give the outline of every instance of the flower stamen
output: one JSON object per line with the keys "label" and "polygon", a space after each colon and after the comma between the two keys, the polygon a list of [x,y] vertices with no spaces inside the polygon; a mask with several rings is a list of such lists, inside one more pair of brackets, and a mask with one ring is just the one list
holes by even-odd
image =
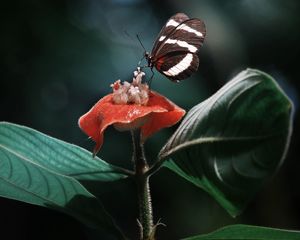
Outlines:
{"label": "flower stamen", "polygon": [[111,86],[113,90],[113,94],[112,99],[115,104],[124,105],[129,104],[133,104],[145,106],[148,102],[149,98],[149,87],[147,83],[142,83],[142,79],[145,74],[145,73],[141,71],[138,68],[138,70],[134,72],[134,77],[131,84],[125,80],[122,84],[121,80],[118,80],[112,84],[111,85]]}

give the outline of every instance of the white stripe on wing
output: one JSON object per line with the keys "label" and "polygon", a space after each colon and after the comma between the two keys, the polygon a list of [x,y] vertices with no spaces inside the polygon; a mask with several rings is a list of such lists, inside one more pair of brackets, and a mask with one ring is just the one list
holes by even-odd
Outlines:
{"label": "white stripe on wing", "polygon": [[176,30],[176,31],[181,30],[182,30],[186,31],[190,33],[194,33],[196,35],[200,37],[203,37],[203,34],[200,32],[190,27],[185,24],[181,24]]}
{"label": "white stripe on wing", "polygon": [[174,26],[175,27],[179,25],[181,23],[179,23],[172,19],[171,19],[166,23],[166,27],[170,26]]}
{"label": "white stripe on wing", "polygon": [[193,60],[193,54],[189,53],[181,60],[181,61],[174,66],[169,69],[170,70],[164,71],[163,72],[164,74],[168,76],[176,76],[183,72],[190,67]]}
{"label": "white stripe on wing", "polygon": [[192,45],[187,43],[187,42],[179,40],[173,39],[167,39],[167,41],[163,43],[166,44],[176,44],[180,46],[181,47],[189,49],[187,50],[189,51],[193,53],[194,53],[198,50],[197,49],[196,47]]}
{"label": "white stripe on wing", "polygon": [[167,36],[161,36],[159,39],[159,41],[163,41],[166,37]]}

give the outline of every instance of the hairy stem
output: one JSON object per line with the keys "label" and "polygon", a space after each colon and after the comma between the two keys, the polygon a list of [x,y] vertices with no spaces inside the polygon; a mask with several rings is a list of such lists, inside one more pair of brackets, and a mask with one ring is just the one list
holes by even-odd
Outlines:
{"label": "hairy stem", "polygon": [[154,233],[153,220],[151,198],[149,184],[149,176],[146,174],[149,169],[145,156],[144,151],[143,145],[140,139],[140,130],[135,130],[131,132],[132,136],[134,149],[133,154],[133,158],[135,169],[135,176],[137,187],[138,198],[139,204],[139,214],[140,236],[140,240],[154,240]]}

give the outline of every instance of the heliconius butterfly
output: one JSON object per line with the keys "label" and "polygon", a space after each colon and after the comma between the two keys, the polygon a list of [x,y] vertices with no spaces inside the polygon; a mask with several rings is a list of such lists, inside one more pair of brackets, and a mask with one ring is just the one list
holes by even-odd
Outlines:
{"label": "heliconius butterfly", "polygon": [[151,70],[155,67],[158,71],[164,75],[172,81],[179,81],[187,78],[197,71],[199,64],[199,60],[197,53],[203,44],[206,33],[205,23],[201,20],[196,18],[189,18],[185,13],[177,13],[169,19],[161,30],[155,42],[151,53],[145,52],[144,56]]}

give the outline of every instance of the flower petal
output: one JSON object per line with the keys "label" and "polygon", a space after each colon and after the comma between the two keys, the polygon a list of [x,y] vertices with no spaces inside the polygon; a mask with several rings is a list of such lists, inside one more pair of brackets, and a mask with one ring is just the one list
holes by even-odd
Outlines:
{"label": "flower petal", "polygon": [[177,123],[185,114],[185,110],[179,107],[169,100],[163,96],[151,90],[151,94],[149,99],[148,106],[160,106],[167,110],[166,112],[160,113],[153,112],[149,121],[143,126],[142,127],[142,138],[144,142],[149,136],[150,136],[161,129],[167,127],[169,127]]}
{"label": "flower petal", "polygon": [[[96,142],[94,153],[95,154],[99,151],[103,143],[103,138],[104,130],[110,125],[117,123],[126,124],[126,123],[130,124],[136,120],[140,118],[147,117],[147,122],[153,120],[148,116],[149,114],[158,113],[156,114],[167,112],[171,105],[167,99],[155,93],[151,93],[149,102],[146,106],[131,104],[122,105],[114,103],[112,99],[114,94],[110,94],[101,99],[92,107],[90,111],[85,114],[80,118],[78,123],[80,128],[89,136]],[[163,127],[156,127],[148,129],[153,132],[153,130],[158,130]],[[160,119],[157,115],[156,119]]]}
{"label": "flower petal", "polygon": [[113,100],[113,94],[109,94],[98,101],[90,110],[80,118],[78,123],[80,128],[97,143],[94,149],[94,155],[98,152],[103,144],[104,130],[110,125],[116,124],[116,127],[122,130],[129,130],[141,126],[142,140],[144,141],[151,135],[163,128],[171,126],[177,123],[186,112],[163,96],[153,91],[149,91],[149,99],[147,105],[127,104],[115,104]]}

